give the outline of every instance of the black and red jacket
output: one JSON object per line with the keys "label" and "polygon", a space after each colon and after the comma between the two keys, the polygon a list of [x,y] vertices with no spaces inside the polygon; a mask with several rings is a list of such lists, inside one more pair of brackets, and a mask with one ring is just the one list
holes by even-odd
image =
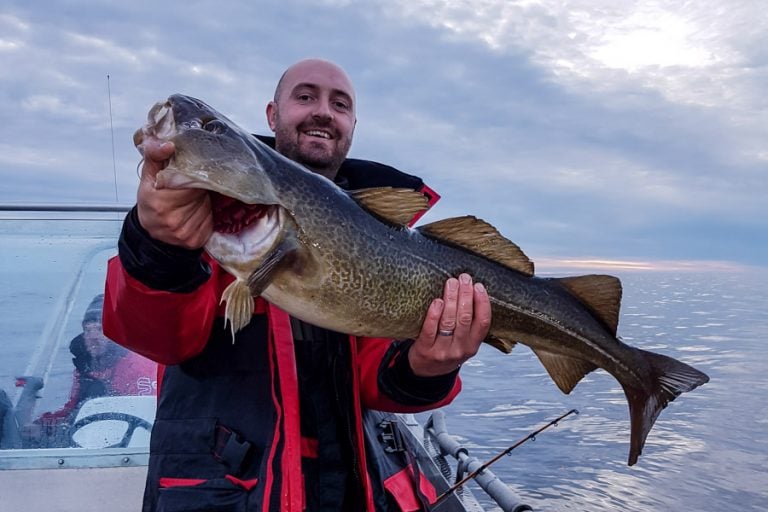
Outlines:
{"label": "black and red jacket", "polygon": [[[323,476],[325,468],[312,465],[323,458],[323,448],[312,435],[324,424],[302,421],[297,359],[312,359],[315,355],[304,356],[294,344],[293,333],[301,330],[285,311],[257,298],[253,319],[233,340],[224,325],[220,294],[234,278],[201,251],[190,251],[154,240],[140,226],[135,209],[126,217],[119,244],[119,256],[110,260],[107,274],[103,321],[106,336],[161,364],[158,380],[158,407],[150,445],[150,457],[144,511],[304,511],[307,501],[304,478]],[[419,412],[448,404],[461,389],[457,373],[435,378],[419,378],[411,373],[407,360],[408,342],[349,336],[322,330],[330,338],[322,362],[328,369],[330,406],[338,407],[346,452],[341,460],[348,462],[347,504],[354,510],[379,510],[388,499],[373,495],[382,482],[371,483],[363,432],[363,414],[368,409],[396,412]],[[337,184],[350,189],[380,186],[408,187],[423,191],[434,203],[438,197],[417,178],[375,162],[347,159],[338,173]],[[404,504],[413,503],[413,489],[404,489],[405,475],[382,474],[379,467],[373,474],[390,479],[389,491]],[[314,485],[315,492],[333,493],[333,485]]]}

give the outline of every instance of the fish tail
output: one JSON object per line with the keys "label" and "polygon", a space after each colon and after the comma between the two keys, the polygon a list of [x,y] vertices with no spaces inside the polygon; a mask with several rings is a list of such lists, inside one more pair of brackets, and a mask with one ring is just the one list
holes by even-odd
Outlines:
{"label": "fish tail", "polygon": [[641,453],[647,437],[661,411],[680,394],[690,391],[709,381],[709,377],[702,372],[673,358],[639,349],[633,348],[639,357],[643,358],[650,366],[650,385],[643,389],[639,389],[623,385],[629,404],[631,424],[631,438],[628,465],[634,465]]}

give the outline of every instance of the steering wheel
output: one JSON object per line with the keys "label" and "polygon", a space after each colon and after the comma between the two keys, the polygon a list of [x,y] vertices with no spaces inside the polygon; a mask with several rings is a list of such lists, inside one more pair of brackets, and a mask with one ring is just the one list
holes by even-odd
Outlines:
{"label": "steering wheel", "polygon": [[78,420],[71,426],[70,435],[71,446],[80,446],[74,439],[74,435],[82,428],[94,422],[110,420],[127,422],[128,428],[120,441],[104,448],[124,448],[128,446],[136,429],[141,428],[151,431],[152,424],[143,418],[133,415],[121,412],[104,412],[86,416]]}

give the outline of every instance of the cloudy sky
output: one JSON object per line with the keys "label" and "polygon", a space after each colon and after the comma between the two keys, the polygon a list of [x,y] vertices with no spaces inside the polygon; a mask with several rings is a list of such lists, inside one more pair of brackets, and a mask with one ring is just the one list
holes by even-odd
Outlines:
{"label": "cloudy sky", "polygon": [[620,0],[332,0],[125,2],[4,0],[0,6],[0,201],[134,202],[139,157],[130,140],[153,103],[177,91],[199,97],[253,132],[268,133],[263,110],[283,69],[297,60],[315,55],[336,61],[348,71],[358,92],[358,123],[351,156],[378,160],[419,175],[444,198],[423,221],[471,213],[492,222],[540,265],[586,260],[684,268],[765,265],[768,261],[768,21],[763,0],[636,1]]}

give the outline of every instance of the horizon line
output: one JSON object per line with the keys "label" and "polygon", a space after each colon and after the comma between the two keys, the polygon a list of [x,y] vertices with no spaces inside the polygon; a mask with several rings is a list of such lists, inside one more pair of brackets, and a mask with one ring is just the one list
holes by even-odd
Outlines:
{"label": "horizon line", "polygon": [[712,271],[743,272],[759,270],[766,270],[764,266],[724,260],[650,260],[587,258],[568,257],[556,258],[545,258],[535,259],[536,274],[572,269],[583,269],[635,271],[681,271],[685,272]]}

